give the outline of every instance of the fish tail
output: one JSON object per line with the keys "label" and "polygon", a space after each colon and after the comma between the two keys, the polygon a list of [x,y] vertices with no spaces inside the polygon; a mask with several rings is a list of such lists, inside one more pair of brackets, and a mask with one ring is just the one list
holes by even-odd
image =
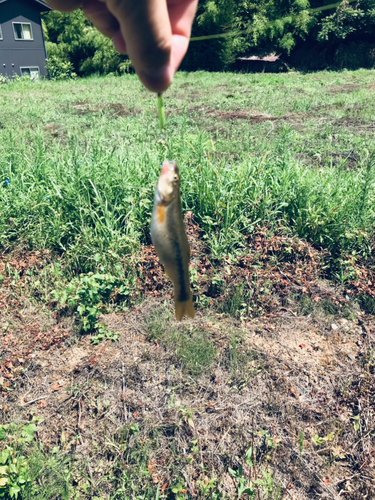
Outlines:
{"label": "fish tail", "polygon": [[195,312],[192,299],[191,297],[186,301],[181,302],[179,301],[175,301],[175,314],[177,321],[181,321],[184,315],[186,315],[192,318],[196,317],[195,316]]}

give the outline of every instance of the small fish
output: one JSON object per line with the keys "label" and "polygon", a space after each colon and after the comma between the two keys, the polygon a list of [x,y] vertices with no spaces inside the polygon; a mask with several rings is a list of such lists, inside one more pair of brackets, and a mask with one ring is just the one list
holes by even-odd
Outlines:
{"label": "small fish", "polygon": [[165,160],[163,164],[155,193],[155,200],[151,223],[151,238],[160,260],[163,265],[168,276],[173,281],[174,287],[175,315],[177,320],[181,321],[184,315],[194,318],[195,314],[190,286],[189,271],[190,249],[185,230],[181,206],[179,174],[177,163]]}

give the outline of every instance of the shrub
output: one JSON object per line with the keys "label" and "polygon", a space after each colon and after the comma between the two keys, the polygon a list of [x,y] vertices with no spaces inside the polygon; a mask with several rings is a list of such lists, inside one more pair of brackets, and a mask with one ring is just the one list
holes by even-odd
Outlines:
{"label": "shrub", "polygon": [[76,77],[76,73],[73,72],[73,65],[72,63],[61,58],[57,56],[52,56],[47,59],[46,67],[49,80],[64,80],[71,79]]}

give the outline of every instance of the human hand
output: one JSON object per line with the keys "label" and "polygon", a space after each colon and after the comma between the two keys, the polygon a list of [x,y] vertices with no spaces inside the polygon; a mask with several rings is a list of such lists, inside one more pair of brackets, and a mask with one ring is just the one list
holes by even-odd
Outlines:
{"label": "human hand", "polygon": [[192,26],[197,6],[198,0],[44,0],[54,9],[67,12],[82,7],[85,15],[94,25],[101,32],[106,36],[112,38],[115,47],[119,52],[128,54],[141,81],[150,91],[161,92],[168,88],[187,50]]}

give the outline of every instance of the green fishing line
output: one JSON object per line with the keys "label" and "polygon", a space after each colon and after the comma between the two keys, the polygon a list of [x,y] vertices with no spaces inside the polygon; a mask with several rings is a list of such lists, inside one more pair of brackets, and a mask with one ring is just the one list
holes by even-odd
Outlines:
{"label": "green fishing line", "polygon": [[[190,42],[201,41],[213,39],[223,38],[230,37],[237,37],[241,35],[250,33],[249,28],[245,28],[247,29],[239,30],[235,31],[235,30],[222,33],[218,34],[199,36],[193,37],[190,38]],[[306,9],[305,12],[312,13],[312,14],[321,12],[326,10],[330,10],[340,6],[342,4],[341,0],[335,3],[315,8]],[[265,25],[268,27],[276,26],[276,23],[280,23],[283,18],[276,20],[270,21]],[[349,4],[358,0],[347,0]]]}
{"label": "green fishing line", "polygon": [[158,99],[158,110],[160,127],[162,132],[164,131],[165,125],[165,117],[163,101],[162,97],[162,93],[158,93],[157,95]]}

